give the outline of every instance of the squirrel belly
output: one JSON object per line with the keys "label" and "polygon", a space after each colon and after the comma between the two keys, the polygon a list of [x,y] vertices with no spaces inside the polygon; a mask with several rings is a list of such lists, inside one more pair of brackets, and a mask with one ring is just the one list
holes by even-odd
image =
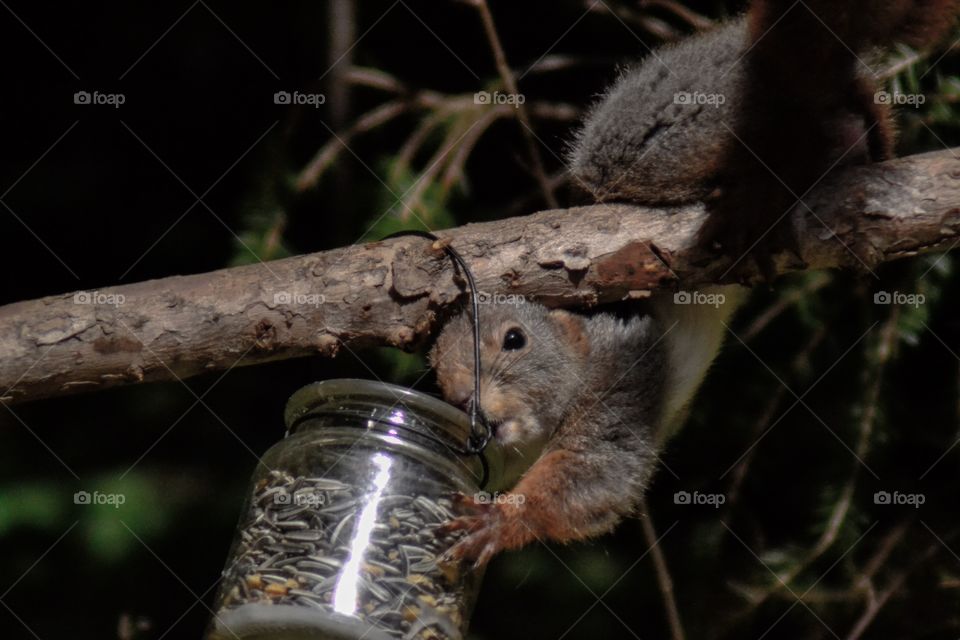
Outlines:
{"label": "squirrel belly", "polygon": [[736,285],[707,287],[697,292],[684,292],[680,294],[658,293],[653,296],[653,312],[665,332],[667,370],[663,408],[656,435],[657,445],[661,446],[680,429],[686,418],[690,404],[721,348],[728,331],[727,325],[748,295],[749,289]]}

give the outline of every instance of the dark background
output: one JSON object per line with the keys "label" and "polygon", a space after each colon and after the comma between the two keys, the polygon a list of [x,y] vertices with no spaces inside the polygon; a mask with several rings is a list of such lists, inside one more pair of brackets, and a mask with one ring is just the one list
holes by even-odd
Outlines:
{"label": "dark background", "polygon": [[[0,303],[214,269],[341,246],[420,224],[434,229],[544,209],[518,122],[507,117],[490,125],[447,186],[430,177],[408,220],[397,200],[429,166],[447,136],[484,114],[462,100],[446,110],[411,109],[383,126],[354,137],[316,184],[300,190],[296,178],[317,150],[394,94],[355,86],[344,110],[276,105],[276,90],[334,93],[346,85],[331,68],[328,3],[35,3],[11,0],[0,7],[0,40],[4,45],[0,170]],[[649,518],[658,531],[688,637],[846,638],[875,598],[894,586],[863,638],[956,638],[960,633],[960,526],[958,522],[958,282],[951,257],[932,256],[882,267],[876,275],[798,274],[758,292],[736,322],[730,343],[713,370],[685,431],[670,444],[650,496]],[[344,353],[335,360],[299,360],[0,409],[0,629],[4,638],[191,638],[200,636],[256,458],[281,436],[283,402],[299,386],[326,377],[376,377],[431,390],[422,357],[385,350]],[[538,546],[497,558],[488,573],[474,619],[473,638],[668,637],[662,597],[639,519],[604,539],[567,548]],[[562,181],[562,155],[579,112],[616,76],[616,63],[638,59],[651,46],[694,30],[676,3],[495,1],[490,5],[509,61],[521,73],[545,54],[559,69],[527,73],[519,82],[529,108],[538,103],[557,117],[534,117],[537,147],[549,175]],[[477,12],[465,2],[356,2],[352,64],[390,74],[412,92],[428,90],[454,99],[501,86]],[[939,49],[892,79],[904,91],[924,91],[928,104],[901,116],[903,154],[959,144],[957,58]],[[74,505],[72,495],[79,490],[123,493],[127,502],[121,507]],[[926,303],[918,308],[874,305],[874,291],[923,293]],[[675,491],[722,493],[727,502],[719,509],[674,504]],[[926,501],[919,509],[874,504],[874,491],[921,493]],[[410,162],[400,162],[399,150],[429,117],[438,123]],[[76,91],[124,94],[121,107],[73,104]],[[740,3],[685,2],[709,20],[739,12]],[[789,588],[756,605],[775,573],[799,568]],[[832,516],[842,513],[832,536],[808,563]],[[752,338],[752,323],[772,309],[774,319]],[[864,432],[863,466],[851,453]],[[899,49],[878,70],[911,55]],[[572,202],[567,187],[559,186],[560,203]]]}

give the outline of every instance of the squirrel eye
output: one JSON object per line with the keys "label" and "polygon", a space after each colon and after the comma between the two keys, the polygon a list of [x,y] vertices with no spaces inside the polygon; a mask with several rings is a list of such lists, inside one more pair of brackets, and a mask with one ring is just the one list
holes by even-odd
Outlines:
{"label": "squirrel eye", "polygon": [[502,350],[507,351],[522,349],[526,344],[526,338],[523,332],[518,328],[511,328],[505,333],[503,341]]}

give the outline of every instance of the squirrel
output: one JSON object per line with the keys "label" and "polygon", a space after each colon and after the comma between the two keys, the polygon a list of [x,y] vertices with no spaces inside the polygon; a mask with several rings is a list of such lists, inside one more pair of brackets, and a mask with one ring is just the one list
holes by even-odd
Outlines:
{"label": "squirrel", "polygon": [[[651,313],[622,319],[607,312],[586,316],[529,302],[491,305],[481,315],[481,389],[479,410],[505,453],[503,486],[514,486],[511,492],[495,502],[479,504],[462,495],[460,500],[469,513],[450,522],[446,530],[466,530],[466,535],[447,553],[450,559],[473,559],[479,567],[504,549],[517,549],[536,540],[573,541],[607,533],[623,518],[634,513],[654,470],[660,446],[678,424],[726,334],[724,323],[732,311],[739,293],[724,286],[725,303],[704,307],[674,303],[673,295],[657,294],[651,304]],[[466,409],[474,399],[473,334],[468,314],[460,314],[445,326],[428,356],[445,400]]]}
{"label": "squirrel", "polygon": [[875,48],[897,41],[917,48],[940,41],[954,23],[959,0],[754,0],[746,15],[652,53],[642,64],[627,69],[589,112],[567,158],[574,181],[597,202],[622,201],[661,207],[705,201],[709,217],[699,233],[699,245],[721,251],[736,262],[751,253],[768,281],[773,275],[772,255],[786,249],[798,253],[787,215],[816,183],[835,167],[891,158],[896,133],[889,105],[878,97],[875,76],[865,62]]}
{"label": "squirrel", "polygon": [[[891,156],[895,137],[889,106],[876,99],[876,80],[859,56],[895,40],[918,47],[940,40],[952,24],[959,0],[755,0],[745,16],[652,53],[646,62],[625,71],[588,114],[568,156],[571,173],[596,202],[623,201],[656,206],[707,202],[708,218],[700,232],[700,244],[719,248],[734,260],[751,253],[769,280],[774,252],[795,247],[782,221],[824,174],[836,166],[882,160]],[[450,559],[472,559],[481,566],[502,550],[519,548],[535,540],[574,541],[606,533],[635,511],[653,472],[658,448],[679,422],[719,348],[738,293],[727,287],[731,302],[714,306],[673,304],[669,297],[655,295],[650,315],[620,319],[606,312],[586,316],[527,303],[486,307],[482,317],[480,410],[507,454],[506,469],[514,498],[472,505],[464,496],[460,501],[472,511],[445,526],[466,533],[447,554]],[[467,316],[460,315],[445,326],[429,356],[445,399],[465,408],[474,400],[472,336]]]}

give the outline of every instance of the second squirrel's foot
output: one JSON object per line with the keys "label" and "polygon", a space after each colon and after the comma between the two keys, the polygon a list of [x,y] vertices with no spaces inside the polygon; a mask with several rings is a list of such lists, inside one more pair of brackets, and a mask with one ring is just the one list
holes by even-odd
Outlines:
{"label": "second squirrel's foot", "polygon": [[445,560],[473,560],[475,567],[483,566],[501,551],[518,548],[534,540],[533,532],[524,523],[517,505],[501,504],[471,504],[472,514],[461,516],[441,526],[439,531],[446,533],[463,530],[467,534],[445,553]]}
{"label": "second squirrel's foot", "polygon": [[731,262],[725,279],[742,284],[754,284],[757,280],[770,284],[779,276],[775,257],[786,252],[801,269],[804,263],[800,255],[799,244],[787,217],[771,225],[766,221],[759,221],[754,225],[742,220],[732,224],[730,218],[714,213],[707,220],[699,232],[699,243],[707,252],[715,255],[719,252]]}

